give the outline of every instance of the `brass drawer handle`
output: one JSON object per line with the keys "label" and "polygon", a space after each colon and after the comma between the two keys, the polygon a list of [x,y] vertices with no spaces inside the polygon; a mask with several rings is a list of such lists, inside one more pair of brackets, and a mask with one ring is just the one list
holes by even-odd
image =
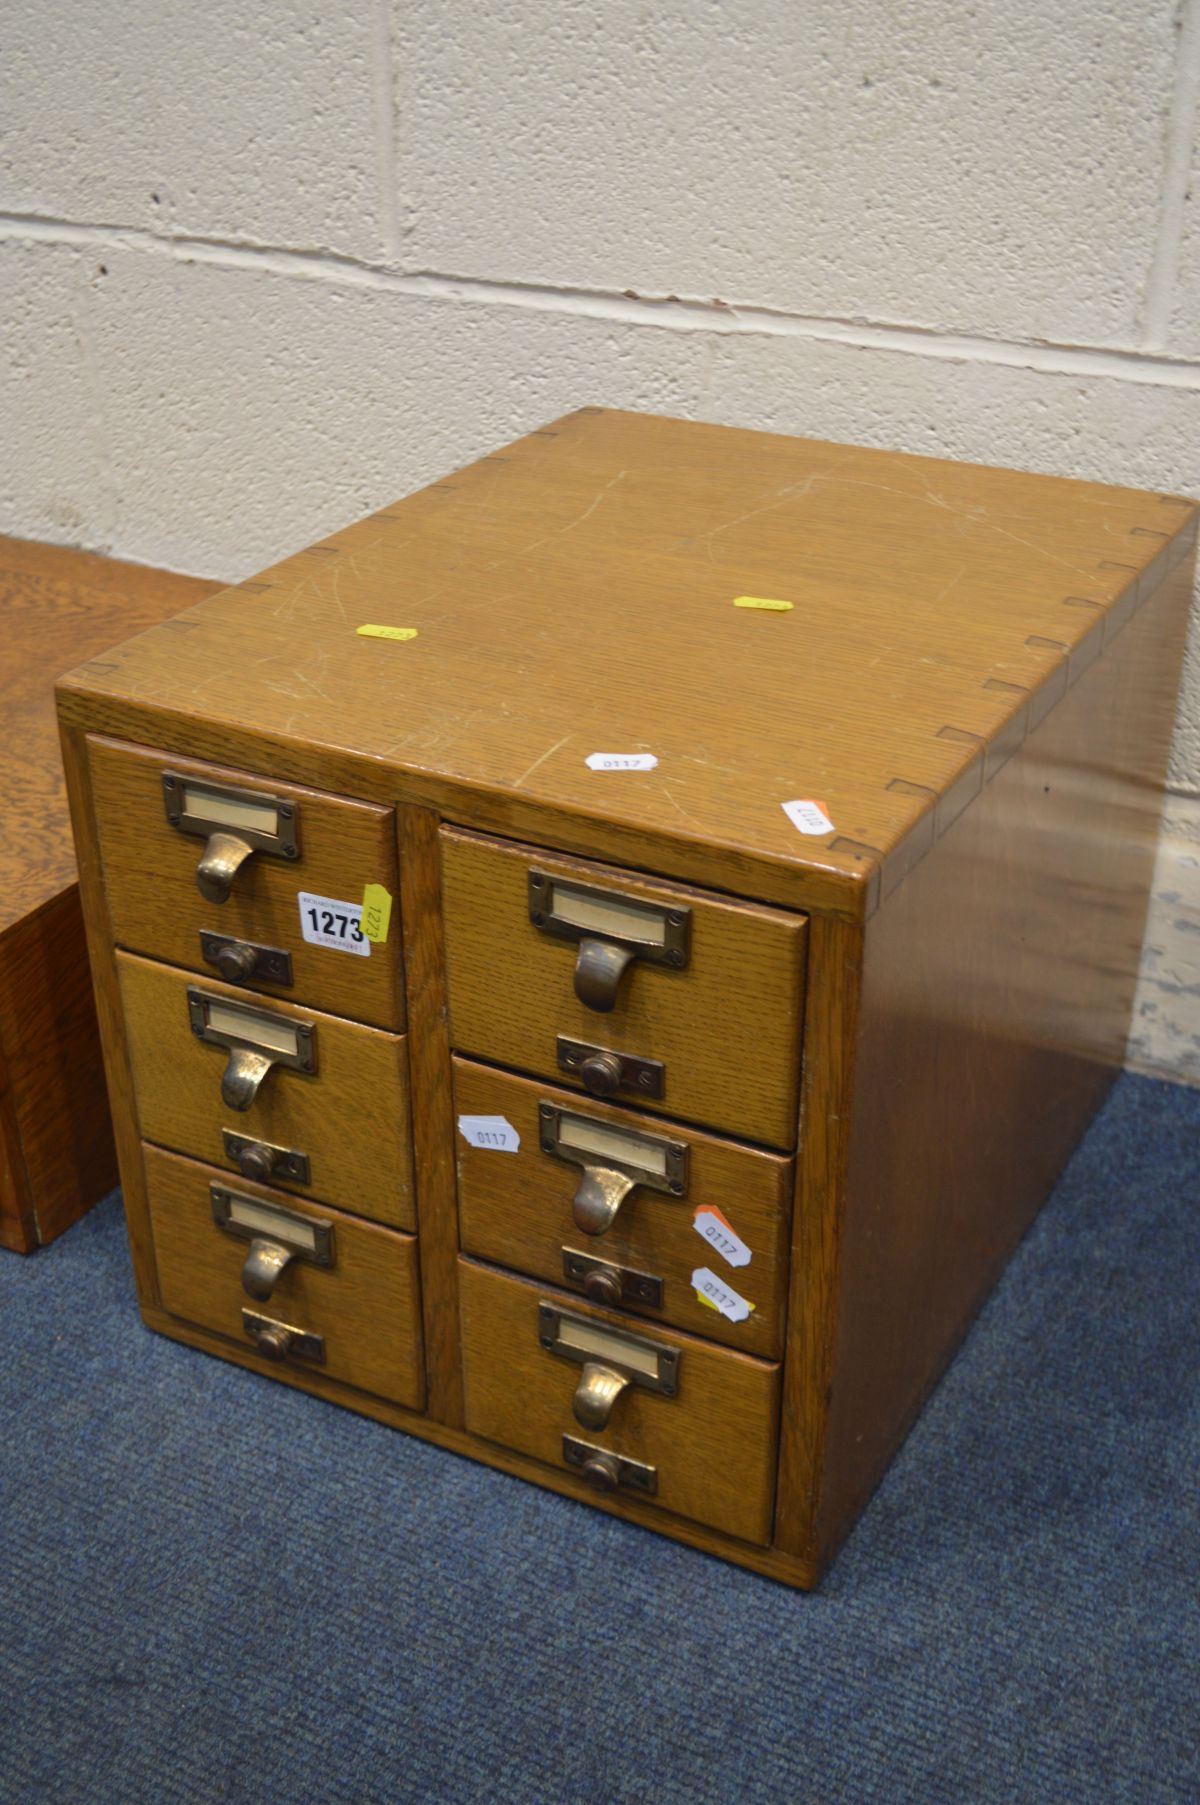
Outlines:
{"label": "brass drawer handle", "polygon": [[573,1415],[585,1428],[602,1429],[607,1425],[613,1406],[621,1394],[632,1382],[631,1375],[595,1362],[586,1362],[573,1401]]}
{"label": "brass drawer handle", "polygon": [[582,1232],[594,1236],[604,1234],[612,1225],[625,1200],[637,1185],[678,1197],[686,1195],[688,1184],[688,1145],[668,1137],[615,1127],[592,1117],[543,1101],[539,1105],[539,1137],[542,1151],[583,1168],[572,1203],[573,1219]]}
{"label": "brass drawer handle", "polygon": [[228,1106],[242,1112],[250,1108],[264,1079],[275,1062],[273,1056],[241,1047],[233,1047],[219,1088],[222,1098]]}
{"label": "brass drawer handle", "polygon": [[620,980],[637,955],[635,950],[627,946],[585,936],[580,942],[574,972],[574,990],[580,1001],[597,1012],[611,1012],[615,1005]]}
{"label": "brass drawer handle", "polygon": [[278,1278],[298,1255],[298,1249],[262,1238],[257,1238],[252,1241],[243,1265],[241,1277],[243,1288],[249,1296],[258,1301],[267,1301],[271,1296]]}
{"label": "brass drawer handle", "polygon": [[593,1430],[605,1428],[615,1403],[631,1385],[670,1397],[677,1391],[681,1356],[679,1351],[560,1309],[547,1301],[538,1302],[538,1337],[544,1348],[562,1358],[582,1364],[583,1370],[573,1398],[573,1414],[582,1425]]}
{"label": "brass drawer handle", "polygon": [[222,1099],[231,1108],[243,1112],[251,1107],[264,1080],[276,1064],[311,1075],[316,1072],[315,1026],[235,1002],[189,987],[186,994],[192,1033],[206,1042],[226,1048],[229,1055],[220,1088]]}
{"label": "brass drawer handle", "polygon": [[248,859],[253,856],[256,848],[240,836],[217,830],[210,835],[197,867],[196,882],[201,895],[211,903],[222,904],[227,900],[238,872]]}
{"label": "brass drawer handle", "polygon": [[528,902],[530,922],[543,933],[579,943],[574,973],[574,993],[585,1006],[601,1014],[613,1011],[623,976],[636,959],[680,969],[688,964],[691,916],[690,908],[655,904],[589,885],[563,881],[532,868],[528,875]]}
{"label": "brass drawer handle", "polygon": [[197,867],[196,882],[201,895],[211,903],[224,904],[242,867],[257,852],[288,859],[298,859],[297,805],[270,794],[215,784],[167,771],[161,775],[167,821],[177,831],[205,839],[206,845]]}
{"label": "brass drawer handle", "polygon": [[241,1273],[243,1289],[257,1301],[266,1301],[272,1294],[277,1280],[293,1261],[301,1260],[328,1270],[334,1266],[334,1229],[331,1223],[286,1209],[263,1199],[251,1197],[214,1183],[210,1185],[210,1200],[214,1221],[226,1234],[251,1242]]}
{"label": "brass drawer handle", "polygon": [[604,1166],[590,1165],[585,1167],[573,1198],[572,1213],[576,1225],[585,1233],[599,1236],[610,1228],[622,1203],[634,1188],[636,1181],[622,1172]]}

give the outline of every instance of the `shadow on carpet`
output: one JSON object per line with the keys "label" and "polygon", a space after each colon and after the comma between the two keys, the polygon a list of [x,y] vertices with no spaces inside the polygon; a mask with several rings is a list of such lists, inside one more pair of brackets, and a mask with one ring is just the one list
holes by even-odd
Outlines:
{"label": "shadow on carpet", "polygon": [[32,1260],[0,1256],[3,1715],[0,1721],[0,1799],[133,1805],[388,1805],[401,1801],[494,1801],[524,1805],[859,1805],[1197,1801],[1200,1796],[1200,1460],[1200,1093],[1123,1077],[818,1595],[797,1594],[149,1334],[137,1316],[116,1198]]}

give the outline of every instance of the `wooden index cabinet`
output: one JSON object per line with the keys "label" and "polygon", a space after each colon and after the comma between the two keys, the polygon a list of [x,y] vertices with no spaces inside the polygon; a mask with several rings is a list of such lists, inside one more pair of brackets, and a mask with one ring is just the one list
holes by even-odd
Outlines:
{"label": "wooden index cabinet", "polygon": [[796,1586],[816,1583],[1121,1065],[1135,981],[1194,565],[1196,510],[1187,500],[586,407],[160,625],[62,680],[58,705],[140,1307],[154,1329]]}

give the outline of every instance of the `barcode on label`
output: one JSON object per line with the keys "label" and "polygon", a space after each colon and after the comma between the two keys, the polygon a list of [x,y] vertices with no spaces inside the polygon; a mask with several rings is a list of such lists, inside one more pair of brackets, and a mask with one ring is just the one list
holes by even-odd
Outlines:
{"label": "barcode on label", "polygon": [[299,914],[302,937],[306,942],[363,957],[370,957],[371,945],[363,931],[361,923],[362,904],[333,899],[301,891],[298,897]]}

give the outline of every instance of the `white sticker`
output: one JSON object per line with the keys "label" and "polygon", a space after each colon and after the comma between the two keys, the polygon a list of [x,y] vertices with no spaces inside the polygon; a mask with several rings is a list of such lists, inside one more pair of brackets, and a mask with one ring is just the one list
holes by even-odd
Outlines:
{"label": "white sticker", "polygon": [[307,942],[364,957],[370,957],[371,945],[361,927],[362,903],[336,900],[301,891],[298,897],[300,921],[303,939]]}
{"label": "white sticker", "polygon": [[651,770],[657,767],[658,760],[655,755],[647,753],[626,754],[608,753],[593,753],[586,758],[585,763],[591,770],[618,771],[638,771]]}
{"label": "white sticker", "polygon": [[708,1268],[700,1268],[693,1271],[691,1278],[692,1285],[702,1300],[710,1304],[729,1320],[736,1323],[747,1319],[754,1306],[750,1304]]}
{"label": "white sticker", "polygon": [[782,803],[782,808],[798,831],[806,835],[824,835],[835,831],[833,823],[827,813],[824,803],[813,799],[801,799]]}
{"label": "white sticker", "polygon": [[517,1154],[520,1147],[520,1136],[518,1130],[502,1115],[459,1115],[457,1128],[469,1145],[479,1149]]}
{"label": "white sticker", "polygon": [[725,1218],[713,1208],[697,1209],[694,1215],[693,1224],[696,1230],[731,1266],[740,1267],[748,1265],[752,1258],[751,1250],[733,1230]]}

